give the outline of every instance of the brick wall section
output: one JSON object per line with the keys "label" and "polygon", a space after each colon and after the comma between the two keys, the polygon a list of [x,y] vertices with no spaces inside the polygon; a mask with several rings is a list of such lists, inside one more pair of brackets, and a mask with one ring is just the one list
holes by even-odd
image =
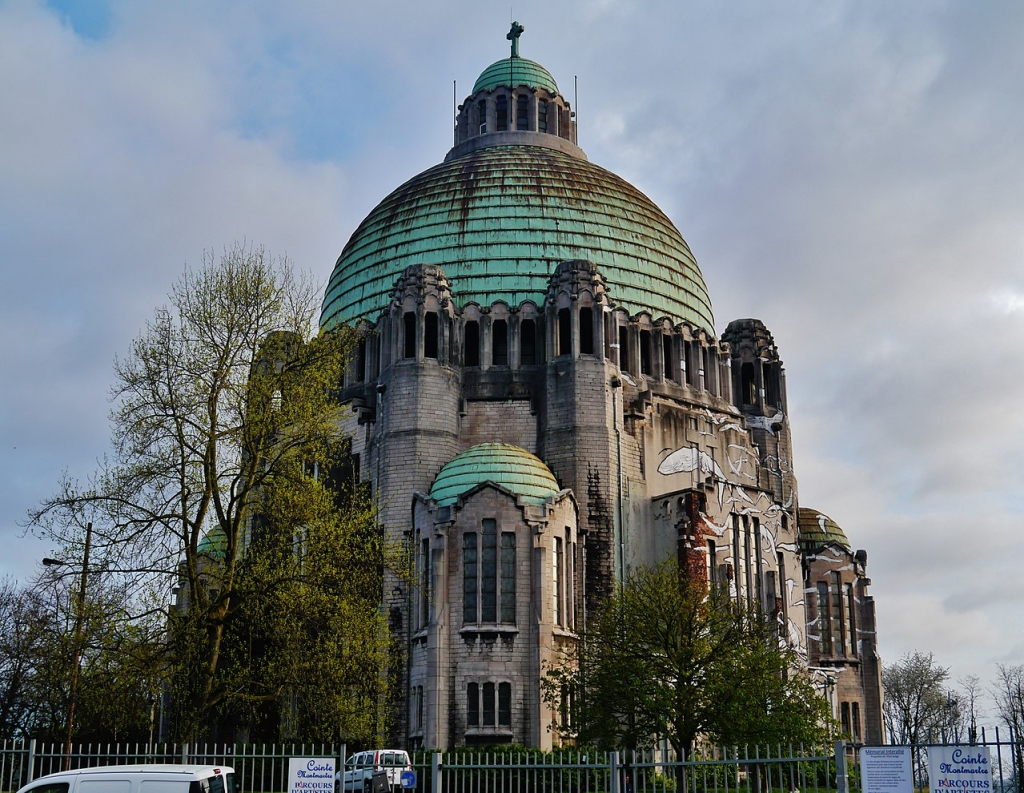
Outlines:
{"label": "brick wall section", "polygon": [[532,413],[530,399],[496,401],[469,401],[466,406],[467,410],[462,426],[461,440],[463,449],[485,442],[498,442],[511,444],[525,449],[533,453],[537,452],[537,417]]}

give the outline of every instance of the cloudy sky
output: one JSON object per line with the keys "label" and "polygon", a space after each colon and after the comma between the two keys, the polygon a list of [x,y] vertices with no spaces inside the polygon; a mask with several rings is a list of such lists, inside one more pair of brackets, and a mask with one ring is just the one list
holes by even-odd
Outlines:
{"label": "cloudy sky", "polygon": [[[786,364],[801,502],[830,514],[868,554],[886,661],[914,649],[930,651],[957,676],[991,678],[995,663],[1024,663],[1024,261],[1024,4],[1007,0],[665,2],[516,0],[513,14],[526,27],[521,53],[546,65],[569,95],[578,76],[579,141],[591,159],[639,186],[673,218],[697,256],[711,292],[719,331],[734,317],[759,316],[773,332]],[[397,184],[442,159],[451,142],[453,79],[461,100],[482,68],[506,54],[509,4],[450,0],[149,2],[0,0],[0,450],[0,573],[27,579],[48,548],[22,531],[26,510],[52,491],[63,471],[85,477],[106,449],[113,358],[124,351],[186,264],[243,238],[288,256],[326,282],[338,253],[361,218]]]}

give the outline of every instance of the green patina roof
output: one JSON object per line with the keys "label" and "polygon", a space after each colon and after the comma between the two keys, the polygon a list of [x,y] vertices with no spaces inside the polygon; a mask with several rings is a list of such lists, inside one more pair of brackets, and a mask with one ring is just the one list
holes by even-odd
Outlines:
{"label": "green patina roof", "polygon": [[459,496],[481,483],[492,482],[514,493],[527,503],[542,504],[549,497],[559,492],[559,486],[550,470],[540,458],[520,447],[502,443],[484,443],[472,447],[458,455],[443,467],[431,487],[430,496],[440,506],[455,504]]}
{"label": "green patina roof", "polygon": [[199,542],[197,548],[198,555],[205,555],[216,560],[224,560],[227,550],[227,537],[221,526],[215,526],[204,535]]}
{"label": "green patina roof", "polygon": [[492,64],[481,73],[473,87],[472,95],[482,90],[491,90],[500,86],[514,87],[520,85],[526,85],[533,88],[543,88],[554,94],[559,92],[554,78],[543,66],[531,60],[520,57],[510,57],[498,61]]}
{"label": "green patina roof", "polygon": [[649,198],[620,177],[581,158],[537,145],[499,145],[474,151],[434,167],[409,180],[381,202],[359,226],[338,258],[325,295],[320,323],[324,329],[366,318],[373,321],[387,307],[396,278],[408,264],[441,265],[449,279],[458,306],[473,302],[487,306],[500,299],[514,307],[528,300],[542,305],[551,274],[560,260],[590,259],[603,275],[612,301],[635,314],[648,310],[655,319],[665,316],[714,332],[713,314],[704,279],[691,252],[676,227]]}
{"label": "green patina roof", "polygon": [[840,545],[848,551],[853,550],[844,532],[836,522],[826,515],[810,508],[800,508],[798,516],[799,538],[802,545],[812,549],[819,548],[829,543],[834,543]]}

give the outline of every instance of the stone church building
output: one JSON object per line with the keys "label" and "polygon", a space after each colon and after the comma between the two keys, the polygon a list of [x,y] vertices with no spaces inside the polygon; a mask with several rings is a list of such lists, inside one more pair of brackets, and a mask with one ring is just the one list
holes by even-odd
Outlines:
{"label": "stone church building", "polygon": [[576,142],[574,114],[549,71],[518,54],[520,26],[512,26],[512,53],[485,69],[458,110],[455,144],[441,163],[410,179],[381,201],[355,231],[337,261],[323,302],[321,328],[348,324],[364,331],[342,393],[342,420],[363,478],[379,496],[380,519],[390,540],[410,550],[415,582],[389,581],[384,596],[392,630],[404,649],[397,740],[415,748],[512,742],[546,748],[559,741],[557,715],[542,697],[539,679],[575,641],[587,617],[634,567],[674,557],[779,622],[780,637],[803,656],[848,732],[866,742],[881,743],[880,668],[865,560],[831,519],[798,505],[783,364],[771,332],[757,319],[734,319],[719,336],[702,273],[677,227],[653,202],[624,179],[590,162]]}

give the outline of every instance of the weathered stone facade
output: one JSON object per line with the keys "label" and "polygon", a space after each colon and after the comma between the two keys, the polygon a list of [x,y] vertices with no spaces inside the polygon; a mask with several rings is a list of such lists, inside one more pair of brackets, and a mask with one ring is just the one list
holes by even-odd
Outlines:
{"label": "weathered stone facade", "polygon": [[[414,581],[389,579],[383,597],[405,656],[395,739],[410,746],[439,747],[508,741],[547,748],[557,741],[557,717],[541,696],[541,671],[559,661],[559,649],[578,640],[577,629],[631,569],[675,556],[686,568],[778,621],[781,637],[825,677],[837,679],[843,703],[857,702],[864,737],[881,735],[873,611],[862,563],[802,548],[783,366],[770,333],[758,319],[737,320],[717,339],[702,277],[676,228],[636,189],[590,164],[576,144],[571,110],[544,69],[513,57],[508,70],[525,82],[492,85],[505,67],[490,66],[459,111],[457,142],[443,164],[420,175],[388,197],[359,228],[340,258],[325,300],[322,324],[357,323],[365,335],[344,387],[342,425],[351,435],[362,475],[378,494],[380,519],[388,538],[408,550]],[[858,659],[823,655],[818,641],[815,578],[834,569],[856,593]],[[377,298],[387,278],[391,299]]]}

